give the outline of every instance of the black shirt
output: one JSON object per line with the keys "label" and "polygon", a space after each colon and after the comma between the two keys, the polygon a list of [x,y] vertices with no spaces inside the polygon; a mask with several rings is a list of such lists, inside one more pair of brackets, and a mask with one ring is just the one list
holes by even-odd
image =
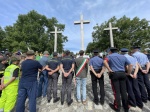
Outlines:
{"label": "black shirt", "polygon": [[61,64],[63,64],[63,69],[67,71],[71,69],[72,68],[72,64],[74,64],[74,59],[71,59],[73,58],[69,56],[65,56],[61,61]]}
{"label": "black shirt", "polygon": [[32,82],[37,81],[37,79],[38,69],[42,69],[42,66],[38,61],[30,59],[26,59],[28,60],[23,61],[21,66],[22,74],[20,81],[21,82],[25,83],[26,82]]}
{"label": "black shirt", "polygon": [[47,64],[50,69],[54,70],[60,65],[60,61],[56,58],[51,58],[53,59],[49,60]]}

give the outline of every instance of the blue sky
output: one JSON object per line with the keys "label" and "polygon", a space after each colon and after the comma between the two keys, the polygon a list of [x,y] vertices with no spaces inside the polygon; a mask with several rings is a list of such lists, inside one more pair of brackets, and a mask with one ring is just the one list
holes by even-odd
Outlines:
{"label": "blue sky", "polygon": [[136,16],[142,19],[144,18],[148,20],[150,20],[150,0],[0,0],[0,27],[4,27],[8,25],[13,25],[17,19],[18,15],[21,14],[26,14],[30,11],[35,9],[38,13],[46,15],[48,18],[55,17],[56,17],[59,22],[66,25],[65,30],[62,34],[68,36],[68,40],[70,40],[66,43],[65,44],[64,49],[68,49],[74,52],[78,52],[79,51],[81,47],[80,38],[80,25],[75,25],[73,24],[75,20],[80,20],[80,16],[81,12],[84,16],[85,21],[86,20],[90,20],[90,24],[88,24],[84,25],[84,42],[85,47],[86,47],[88,43],[92,41],[92,34],[93,28],[97,23],[100,24],[106,21],[112,17],[115,16],[118,18],[123,17],[121,16],[126,15],[128,17],[132,18]]}

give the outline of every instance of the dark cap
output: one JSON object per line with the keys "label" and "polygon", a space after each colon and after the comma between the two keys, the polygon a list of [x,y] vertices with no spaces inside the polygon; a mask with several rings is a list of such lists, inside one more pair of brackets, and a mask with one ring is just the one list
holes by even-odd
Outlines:
{"label": "dark cap", "polygon": [[53,56],[57,56],[58,54],[59,53],[55,52],[54,51]]}
{"label": "dark cap", "polygon": [[98,53],[100,51],[96,49],[92,51],[94,52],[92,53]]}
{"label": "dark cap", "polygon": [[71,52],[68,50],[66,50],[65,53],[68,54]]}
{"label": "dark cap", "polygon": [[127,52],[130,51],[126,48],[123,48],[119,51],[123,52]]}
{"label": "dark cap", "polygon": [[19,57],[15,56],[12,56],[11,59],[12,62],[16,61],[20,61]]}
{"label": "dark cap", "polygon": [[48,51],[44,51],[43,55],[44,53],[44,55],[48,54],[49,56],[49,52]]}
{"label": "dark cap", "polygon": [[29,50],[29,52],[28,50],[26,54],[29,55],[34,55],[36,53],[32,50]]}
{"label": "dark cap", "polygon": [[84,54],[84,52],[85,51],[81,50],[80,49],[79,54]]}
{"label": "dark cap", "polygon": [[133,46],[132,49],[140,49],[140,47],[138,46]]}
{"label": "dark cap", "polygon": [[113,52],[118,50],[118,49],[114,47],[110,47],[110,51]]}

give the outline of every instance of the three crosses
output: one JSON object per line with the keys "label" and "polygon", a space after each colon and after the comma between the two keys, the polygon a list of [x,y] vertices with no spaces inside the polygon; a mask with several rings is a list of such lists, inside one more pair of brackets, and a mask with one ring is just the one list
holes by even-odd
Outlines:
{"label": "three crosses", "polygon": [[[88,24],[91,22],[87,20],[83,20],[83,15],[80,16],[80,21],[74,21],[75,26],[76,25],[80,24],[81,29],[80,27],[81,35],[81,50],[84,50],[84,31],[83,24]],[[109,30],[110,34],[110,43],[111,47],[114,47],[113,36],[112,30],[117,29],[119,28],[117,27],[112,27],[112,25],[110,21],[109,23],[109,27],[104,29],[105,30]],[[55,27],[55,31],[51,31],[50,33],[54,33],[55,34],[54,47],[54,52],[57,52],[57,35],[58,33],[62,33],[62,32],[57,30],[57,27]]]}

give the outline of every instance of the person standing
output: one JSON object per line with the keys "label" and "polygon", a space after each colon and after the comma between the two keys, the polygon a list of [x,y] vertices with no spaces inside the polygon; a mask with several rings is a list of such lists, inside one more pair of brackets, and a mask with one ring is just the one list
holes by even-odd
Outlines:
{"label": "person standing", "polygon": [[133,107],[137,107],[138,106],[141,110],[143,107],[143,105],[141,95],[138,84],[137,75],[137,73],[139,69],[138,64],[136,58],[132,57],[133,56],[128,55],[128,51],[130,51],[126,48],[122,48],[121,50],[121,54],[125,56],[130,62],[133,66],[133,69],[130,75],[127,76],[127,81],[126,79],[127,83],[126,81],[127,86],[128,100],[129,105]]}
{"label": "person standing", "polygon": [[53,58],[50,60],[48,62],[45,68],[48,72],[48,85],[47,92],[47,96],[48,104],[51,100],[52,98],[51,95],[53,89],[53,103],[55,103],[59,101],[60,99],[60,97],[57,97],[57,86],[59,74],[60,62],[57,58],[57,52],[54,52],[53,54]]}
{"label": "person standing", "polygon": [[[75,59],[75,65],[76,79],[76,86],[77,100],[80,104],[81,100],[81,88],[82,90],[82,101],[85,106],[86,102],[86,84],[88,69],[88,59],[84,58],[83,59],[84,51],[82,50],[80,50],[79,53],[80,56],[79,57]],[[82,89],[81,87],[82,84]]]}
{"label": "person standing", "polygon": [[19,85],[18,94],[17,102],[16,107],[16,112],[24,112],[25,110],[25,102],[28,97],[29,99],[29,111],[32,112],[36,112],[36,104],[37,88],[37,78],[38,70],[42,70],[42,66],[38,61],[34,60],[35,58],[35,54],[33,50],[29,50],[26,54],[27,55],[26,60],[22,62],[21,68],[22,74]]}
{"label": "person standing", "polygon": [[11,56],[11,62],[12,64],[7,67],[4,72],[4,75],[1,81],[0,89],[2,90],[2,95],[0,99],[0,112],[8,112],[12,111],[13,107],[14,108],[17,98],[18,92],[19,76],[19,59],[17,57],[13,56],[12,58]]}
{"label": "person standing", "polygon": [[[38,86],[38,93],[37,97],[42,97],[40,96],[46,97],[47,92],[48,80],[48,73],[46,69],[44,69],[40,74],[40,78]],[[44,53],[42,54],[44,54],[40,60],[39,61],[40,63],[43,67],[43,69],[46,65],[48,61],[49,52],[48,51],[44,51]]]}
{"label": "person standing", "polygon": [[114,104],[109,104],[112,109],[118,112],[120,112],[121,106],[120,94],[121,94],[122,102],[125,112],[128,112],[128,100],[126,90],[126,77],[125,68],[128,64],[128,69],[126,70],[128,70],[127,74],[130,75],[132,71],[132,66],[130,62],[128,61],[126,57],[117,53],[117,48],[111,47],[109,53],[109,55],[105,58],[104,63],[104,64],[108,70],[109,72],[109,77],[111,80],[112,90],[113,90],[115,101],[114,99]]}
{"label": "person standing", "polygon": [[[148,58],[145,54],[140,52],[140,47],[135,47],[137,46],[133,47],[133,52],[132,56],[136,58],[138,62],[139,68],[138,74],[137,79],[138,77],[138,82],[141,94],[142,100],[145,104],[146,103],[148,99],[149,101],[150,99],[150,83],[148,75],[149,70],[150,66],[150,64]],[[147,88],[147,93],[146,91]],[[146,86],[146,90],[145,88]]]}
{"label": "person standing", "polygon": [[[99,52],[98,50],[94,50],[93,53],[94,53],[94,57],[91,58],[89,63],[91,71],[90,70],[92,84],[92,88],[94,97],[94,100],[93,100],[96,105],[100,104],[98,103],[100,102],[102,106],[104,103],[104,99],[105,95],[104,88],[104,76],[103,74],[105,69],[103,63],[103,58],[102,60],[99,56]],[[100,101],[98,97],[97,87],[97,81],[98,81],[100,88]]]}
{"label": "person standing", "polygon": [[67,88],[67,103],[69,107],[72,103],[73,101],[73,99],[71,99],[71,89],[73,76],[74,72],[73,74],[74,66],[74,60],[73,60],[71,56],[70,58],[70,52],[71,51],[67,50],[65,51],[65,55],[61,61],[60,67],[62,72],[62,82],[61,97],[61,105],[65,104],[64,103],[64,98],[66,90]]}

